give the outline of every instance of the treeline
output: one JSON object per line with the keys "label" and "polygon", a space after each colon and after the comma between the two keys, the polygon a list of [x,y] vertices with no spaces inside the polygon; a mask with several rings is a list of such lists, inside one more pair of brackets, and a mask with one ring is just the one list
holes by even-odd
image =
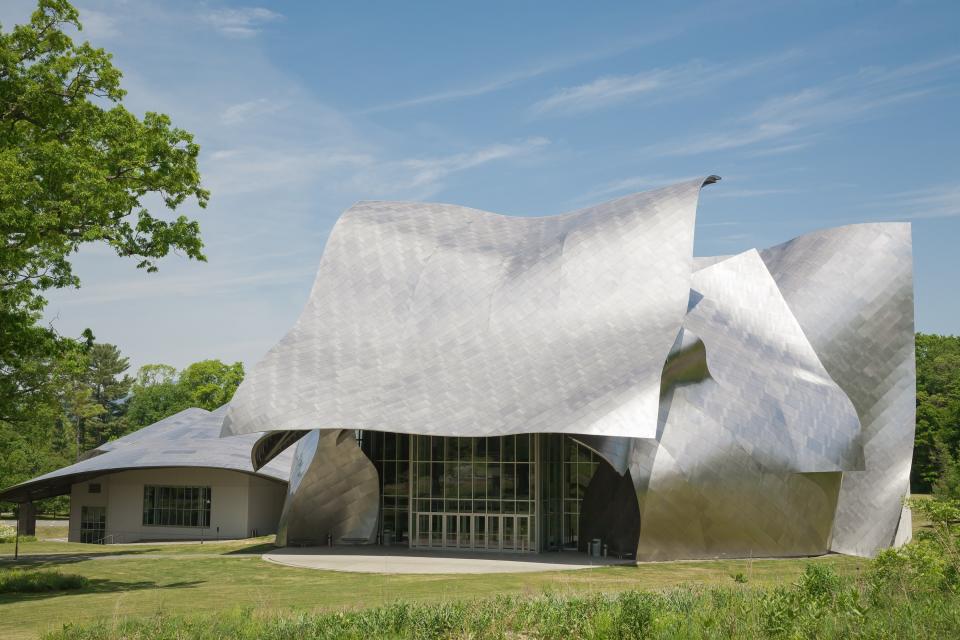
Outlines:
{"label": "treeline", "polygon": [[[6,415],[0,416],[0,487],[10,486],[75,462],[82,453],[190,407],[212,410],[229,401],[244,375],[243,363],[226,364],[218,360],[205,360],[194,363],[180,370],[166,364],[152,364],[141,367],[135,377],[128,374],[129,362],[115,345],[95,342],[91,339],[64,350],[51,362],[46,363],[46,378],[38,387],[41,393],[25,395],[18,399],[8,398]],[[62,499],[40,505],[48,510],[61,507]]]}
{"label": "treeline", "polygon": [[917,402],[915,447],[911,478],[912,490],[916,493],[927,493],[939,487],[944,492],[960,496],[960,382],[960,336],[949,336],[919,333],[916,337]]}

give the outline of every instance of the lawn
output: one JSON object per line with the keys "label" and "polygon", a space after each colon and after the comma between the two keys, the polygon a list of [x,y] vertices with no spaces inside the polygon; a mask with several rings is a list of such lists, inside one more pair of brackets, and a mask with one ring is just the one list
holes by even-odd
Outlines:
{"label": "lawn", "polygon": [[861,559],[839,556],[810,559],[772,560],[733,560],[644,564],[638,567],[613,567],[561,572],[443,576],[414,576],[340,573],[287,567],[268,563],[253,555],[269,546],[269,537],[248,541],[183,545],[114,545],[105,547],[41,541],[21,544],[21,552],[29,556],[14,564],[11,545],[0,545],[0,568],[20,567],[51,568],[88,577],[89,586],[74,592],[0,595],[0,637],[7,639],[32,638],[46,630],[55,629],[68,622],[82,622],[105,617],[148,616],[161,611],[172,614],[247,608],[260,612],[292,610],[311,611],[350,608],[402,601],[466,600],[503,594],[533,595],[543,593],[616,592],[628,589],[661,589],[682,584],[733,584],[732,574],[743,573],[753,585],[794,582],[809,562],[828,563],[842,574],[856,574],[866,564]]}

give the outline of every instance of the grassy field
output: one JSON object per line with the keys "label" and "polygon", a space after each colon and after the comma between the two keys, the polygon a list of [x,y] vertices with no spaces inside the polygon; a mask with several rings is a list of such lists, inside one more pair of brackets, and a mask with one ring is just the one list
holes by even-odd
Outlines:
{"label": "grassy field", "polygon": [[779,584],[795,581],[809,562],[828,563],[842,574],[857,574],[865,564],[859,559],[835,555],[814,559],[654,563],[635,567],[610,567],[575,571],[520,574],[414,576],[340,573],[278,566],[251,555],[269,548],[269,538],[248,541],[183,545],[117,545],[102,547],[41,541],[21,544],[21,553],[30,556],[14,564],[11,545],[0,545],[0,568],[23,567],[50,568],[84,576],[90,581],[86,588],[65,593],[0,595],[0,637],[7,639],[32,638],[45,631],[60,628],[64,623],[152,615],[158,613],[189,614],[207,611],[249,609],[259,613],[290,611],[321,611],[400,602],[452,601],[508,594],[521,595],[617,592],[629,589],[660,589],[683,584],[733,584],[732,574],[743,573],[752,585]]}
{"label": "grassy field", "polygon": [[[173,615],[223,611],[249,610],[259,615],[292,611],[316,612],[395,603],[472,600],[500,595],[534,596],[545,593],[560,595],[621,592],[629,589],[658,590],[681,585],[731,585],[735,574],[742,573],[750,586],[794,583],[809,563],[827,563],[841,574],[857,576],[867,564],[862,559],[838,556],[809,559],[767,560],[734,560],[645,564],[638,567],[610,567],[576,571],[521,574],[412,576],[338,573],[280,566],[262,561],[258,554],[273,548],[272,537],[241,541],[198,544],[90,545],[50,541],[67,536],[65,529],[38,526],[38,541],[20,544],[21,560],[13,562],[13,544],[0,544],[0,568],[46,568],[83,576],[90,581],[84,589],[67,592],[0,595],[0,639],[32,638],[70,622],[150,616],[160,612]],[[929,527],[930,523],[914,518],[914,531]]]}

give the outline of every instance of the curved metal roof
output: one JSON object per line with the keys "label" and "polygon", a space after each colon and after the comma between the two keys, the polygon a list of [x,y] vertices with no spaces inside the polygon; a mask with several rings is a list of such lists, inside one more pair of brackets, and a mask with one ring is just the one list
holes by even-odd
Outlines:
{"label": "curved metal roof", "polygon": [[256,475],[283,482],[288,481],[292,456],[292,449],[282,453],[256,472],[251,464],[251,450],[261,433],[220,439],[220,428],[226,409],[226,405],[212,412],[198,408],[189,408],[121,438],[106,443],[84,454],[83,459],[73,464],[6,489],[0,493],[0,499],[19,502],[66,494],[74,483],[113,472],[151,468],[170,468],[183,467],[224,469]]}
{"label": "curved metal roof", "polygon": [[867,555],[893,543],[906,528],[900,501],[907,492],[914,425],[913,306],[910,226],[901,223],[856,225],[807,234],[782,245],[731,256],[692,258],[694,220],[700,188],[711,179],[689,181],[559,216],[517,219],[446,204],[362,201],[341,216],[329,238],[307,306],[290,332],[253,368],[235,394],[223,422],[223,435],[268,432],[254,452],[258,464],[311,429],[361,429],[448,436],[488,436],[518,433],[565,433],[595,450],[633,482],[642,517],[637,557],[656,558],[816,554],[832,550]]}

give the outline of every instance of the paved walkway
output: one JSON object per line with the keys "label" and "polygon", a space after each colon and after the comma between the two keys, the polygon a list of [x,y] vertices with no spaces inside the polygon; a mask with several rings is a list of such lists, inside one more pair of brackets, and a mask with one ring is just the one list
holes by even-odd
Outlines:
{"label": "paved walkway", "polygon": [[279,564],[295,567],[348,572],[392,574],[462,574],[519,573],[587,569],[602,566],[633,564],[632,562],[609,558],[593,558],[581,553],[509,554],[459,552],[446,550],[438,552],[422,551],[400,547],[386,548],[374,546],[341,546],[334,547],[282,548],[262,555],[265,560]]}

